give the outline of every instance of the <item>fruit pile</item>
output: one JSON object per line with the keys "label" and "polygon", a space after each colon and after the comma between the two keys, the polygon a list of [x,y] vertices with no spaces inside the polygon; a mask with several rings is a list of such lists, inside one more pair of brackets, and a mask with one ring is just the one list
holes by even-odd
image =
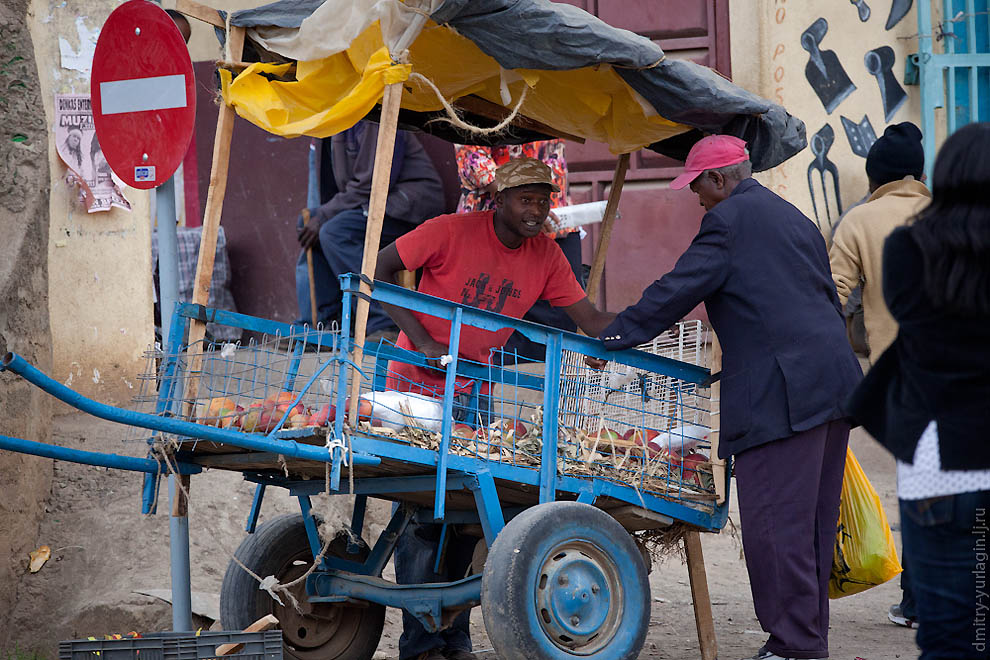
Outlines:
{"label": "fruit pile", "polygon": [[[281,419],[289,412],[283,428],[292,429],[328,426],[336,417],[336,406],[328,403],[315,411],[301,403],[294,404],[298,395],[294,393],[283,391],[269,397],[260,402],[251,403],[246,409],[227,397],[215,397],[206,402],[195,421],[204,425],[250,432],[267,433],[275,429]],[[358,408],[359,419],[368,419],[371,414],[371,402],[361,399]],[[346,402],[346,407],[350,409],[350,398]]]}

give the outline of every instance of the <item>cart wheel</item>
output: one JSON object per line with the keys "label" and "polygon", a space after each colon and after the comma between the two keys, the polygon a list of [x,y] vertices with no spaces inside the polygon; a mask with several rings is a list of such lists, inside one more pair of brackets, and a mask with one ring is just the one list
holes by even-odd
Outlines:
{"label": "cart wheel", "polygon": [[[374,603],[351,605],[323,603],[310,604],[306,601],[304,583],[290,589],[300,604],[301,614],[283,597],[284,606],[280,606],[267,592],[259,589],[257,581],[235,563],[231,561],[223,579],[220,602],[221,622],[225,630],[241,630],[267,614],[275,614],[283,633],[285,657],[300,660],[371,660],[379,642],[384,625],[385,607]],[[273,575],[282,583],[288,583],[305,573],[312,563],[312,554],[301,514],[289,514],[271,520],[259,526],[255,533],[246,537],[234,555],[260,577]],[[355,561],[363,561],[370,551],[363,542],[357,554],[348,554],[346,536],[342,535],[332,542],[326,554]]]}
{"label": "cart wheel", "polygon": [[554,659],[587,658],[598,660],[620,660],[637,658],[645,640],[650,614],[650,588],[642,556],[631,536],[610,515],[590,505],[573,502],[553,502],[532,507],[510,521],[492,543],[483,575],[481,604],[488,635],[500,658]]}

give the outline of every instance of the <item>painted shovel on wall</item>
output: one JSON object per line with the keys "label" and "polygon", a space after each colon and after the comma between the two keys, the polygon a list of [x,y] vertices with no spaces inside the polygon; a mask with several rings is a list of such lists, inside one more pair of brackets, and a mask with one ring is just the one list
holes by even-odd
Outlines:
{"label": "painted shovel on wall", "polygon": [[866,22],[869,18],[871,14],[871,10],[867,3],[863,0],[850,0],[850,3],[856,6],[861,22]]}
{"label": "painted shovel on wall", "polygon": [[835,52],[830,50],[821,50],[820,45],[828,30],[828,22],[823,18],[819,18],[801,34],[801,45],[810,55],[805,71],[806,78],[829,114],[856,88],[847,75]]}
{"label": "painted shovel on wall", "polygon": [[889,15],[886,22],[885,29],[890,30],[909,12],[913,4],[913,0],[892,0],[892,4]]}

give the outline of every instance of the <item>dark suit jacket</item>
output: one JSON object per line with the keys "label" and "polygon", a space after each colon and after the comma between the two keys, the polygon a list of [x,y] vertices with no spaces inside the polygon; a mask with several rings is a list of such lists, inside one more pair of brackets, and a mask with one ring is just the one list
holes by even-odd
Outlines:
{"label": "dark suit jacket", "polygon": [[623,311],[600,336],[609,350],[629,348],[645,342],[667,329],[703,300],[722,347],[720,457],[725,457],[844,417],[840,406],[861,378],[861,369],[847,342],[843,317],[831,274],[825,243],[819,230],[798,209],[750,178],[738,184],[733,193],[704,216],[700,230],[673,270],[647,288],[639,302]]}

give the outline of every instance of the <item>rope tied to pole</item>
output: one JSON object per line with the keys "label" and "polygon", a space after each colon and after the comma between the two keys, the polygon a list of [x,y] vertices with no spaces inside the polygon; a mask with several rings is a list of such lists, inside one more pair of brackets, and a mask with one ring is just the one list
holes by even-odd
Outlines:
{"label": "rope tied to pole", "polygon": [[434,92],[437,98],[442,104],[447,116],[434,119],[429,122],[444,121],[466,132],[478,135],[488,135],[500,133],[510,126],[518,115],[530,89],[528,85],[524,86],[519,98],[509,115],[495,126],[486,128],[475,126],[464,121],[460,114],[444,96],[440,89],[427,77],[417,72],[410,72],[409,78],[421,81]]}

